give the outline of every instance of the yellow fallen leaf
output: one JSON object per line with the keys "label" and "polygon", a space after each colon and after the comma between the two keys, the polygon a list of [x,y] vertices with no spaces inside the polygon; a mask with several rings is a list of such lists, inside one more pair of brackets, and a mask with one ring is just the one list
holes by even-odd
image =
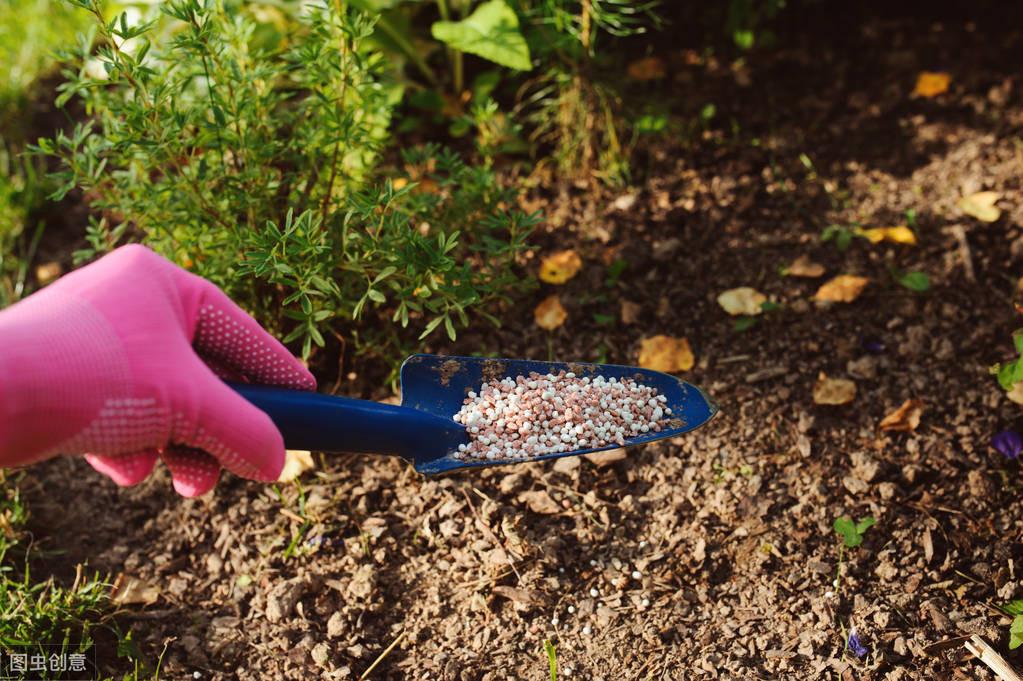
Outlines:
{"label": "yellow fallen leaf", "polygon": [[817,278],[823,276],[825,269],[823,265],[810,260],[809,256],[805,255],[801,255],[788,266],[785,270],[785,274],[791,276],[811,278]]}
{"label": "yellow fallen leaf", "polygon": [[645,81],[663,79],[666,75],[666,71],[664,61],[657,57],[651,56],[634,61],[629,64],[627,70],[628,75],[632,80]]}
{"label": "yellow fallen leaf", "polygon": [[891,431],[914,432],[919,425],[923,409],[923,402],[920,400],[912,399],[906,401],[897,409],[884,417],[879,426],[880,430],[887,431]]}
{"label": "yellow fallen leaf", "polygon": [[874,228],[857,230],[857,234],[866,238],[872,243],[876,244],[882,241],[887,241],[893,243],[914,245],[918,242],[915,233],[905,225],[899,226]]}
{"label": "yellow fallen leaf", "polygon": [[539,303],[534,310],[534,318],[537,325],[546,330],[552,331],[563,325],[567,318],[567,312],[563,306],[558,295],[551,295]]}
{"label": "yellow fallen leaf", "polygon": [[687,338],[677,338],[664,335],[658,335],[653,337],[642,340],[639,355],[639,365],[644,368],[670,373],[690,370],[694,365],[695,359]]}
{"label": "yellow fallen leaf", "polygon": [[857,390],[856,385],[852,380],[839,378],[831,378],[821,372],[813,389],[812,395],[814,403],[821,405],[842,405],[850,403],[855,399]]}
{"label": "yellow fallen leaf", "polygon": [[1001,215],[1001,211],[995,204],[1001,197],[1001,193],[990,191],[982,191],[963,198],[958,202],[959,208],[966,214],[983,222],[989,223],[997,221]]}
{"label": "yellow fallen leaf", "polygon": [[734,316],[741,315],[757,315],[762,313],[761,305],[768,300],[765,295],[750,287],[740,287],[725,291],[718,296],[717,301],[722,308],[729,314]]}
{"label": "yellow fallen leaf", "polygon": [[1006,397],[1011,401],[1023,405],[1023,382],[1018,382],[1013,385],[1011,390],[1006,393]]}
{"label": "yellow fallen leaf", "polygon": [[932,98],[946,92],[949,88],[951,78],[949,74],[945,72],[932,72],[924,71],[919,73],[915,87],[913,91],[913,95],[927,98]]}
{"label": "yellow fallen leaf", "polygon": [[830,302],[853,302],[858,298],[869,282],[869,279],[853,275],[842,274],[835,277],[822,285],[815,295],[815,300]]}
{"label": "yellow fallen leaf", "polygon": [[315,463],[312,457],[311,452],[302,450],[286,450],[285,463],[277,482],[289,482],[296,479],[305,471],[315,468]]}
{"label": "yellow fallen leaf", "polygon": [[566,250],[546,256],[541,262],[539,278],[546,283],[557,284],[563,284],[575,276],[581,268],[582,260],[574,250]]}

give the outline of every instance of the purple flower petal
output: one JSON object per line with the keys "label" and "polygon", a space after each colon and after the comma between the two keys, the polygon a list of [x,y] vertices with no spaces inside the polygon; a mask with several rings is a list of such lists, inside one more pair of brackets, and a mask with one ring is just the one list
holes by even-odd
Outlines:
{"label": "purple flower petal", "polygon": [[861,345],[863,349],[872,354],[881,354],[885,352],[886,348],[885,344],[882,341],[875,337],[867,337],[861,340]]}
{"label": "purple flower petal", "polygon": [[869,652],[868,648],[862,643],[855,629],[852,629],[849,634],[847,642],[847,647],[850,652],[858,658],[861,658]]}
{"label": "purple flower petal", "polygon": [[1006,458],[1013,459],[1017,459],[1023,450],[1023,436],[1018,432],[1014,430],[1005,430],[994,436],[991,441],[991,445]]}

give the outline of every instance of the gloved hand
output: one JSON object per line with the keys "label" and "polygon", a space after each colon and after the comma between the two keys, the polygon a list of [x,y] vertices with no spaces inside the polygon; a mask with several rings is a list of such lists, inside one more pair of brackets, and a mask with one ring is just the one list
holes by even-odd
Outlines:
{"label": "gloved hand", "polygon": [[213,284],[178,267],[140,245],[124,246],[94,263],[73,272],[0,313],[0,465],[7,466],[41,460],[62,453],[85,453],[89,464],[121,485],[134,485],[148,476],[158,457],[169,467],[175,489],[185,497],[203,494],[215,486],[221,466],[242,477],[265,481],[277,480],[285,460],[282,437],[268,416],[236,394],[219,377],[305,390],[315,390],[315,380],[302,364]]}

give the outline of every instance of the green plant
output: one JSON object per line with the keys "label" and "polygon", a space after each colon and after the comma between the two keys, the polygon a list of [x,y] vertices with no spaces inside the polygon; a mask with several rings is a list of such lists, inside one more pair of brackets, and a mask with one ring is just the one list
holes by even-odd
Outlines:
{"label": "green plant", "polygon": [[838,560],[834,584],[837,594],[841,595],[841,581],[845,550],[858,547],[862,544],[864,535],[868,529],[876,524],[876,520],[871,515],[854,522],[851,518],[843,516],[836,519],[833,524],[833,529],[840,537]]}
{"label": "green plant", "polygon": [[26,527],[29,520],[29,513],[19,489],[20,476],[9,476],[0,471],[0,647],[16,647],[19,652],[50,655],[60,645],[59,652],[64,654],[87,653],[95,644],[95,634],[102,629],[115,637],[117,656],[134,670],[123,676],[124,681],[133,681],[158,677],[162,654],[153,673],[142,663],[129,631],[122,631],[113,618],[114,608],[109,599],[109,583],[98,574],[87,575],[81,565],[71,586],[60,585],[52,576],[41,581],[30,570],[30,563],[44,554]]}
{"label": "green plant", "polygon": [[[527,38],[540,63],[544,65],[542,74],[525,85],[520,92],[520,102],[517,109],[532,126],[530,138],[533,142],[550,146],[560,171],[570,177],[583,177],[592,173],[609,185],[619,185],[627,182],[629,169],[618,88],[601,79],[595,64],[600,55],[598,46],[603,38],[625,38],[642,34],[662,24],[656,10],[660,1],[602,0],[522,0],[521,7],[531,26]],[[639,119],[638,126],[657,125],[651,120]]]}
{"label": "green plant", "polygon": [[996,364],[990,368],[990,372],[996,376],[1000,386],[1007,392],[1010,398],[1017,402],[1023,401],[1023,396],[1017,386],[1023,382],[1023,328],[1015,330],[1012,335],[1014,350],[1018,357],[1008,362]]}
{"label": "green plant", "polygon": [[558,667],[557,660],[556,647],[550,640],[544,639],[544,650],[548,659],[550,681],[557,681],[557,673]]}
{"label": "green plant", "polygon": [[[108,21],[101,0],[67,0],[95,17],[95,29],[70,54],[59,101],[79,96],[94,118],[39,144],[38,151],[61,158],[59,197],[75,186],[87,191],[98,214],[88,228],[86,259],[136,235],[163,254],[221,286],[268,327],[299,344],[306,358],[332,334],[360,351],[393,360],[414,341],[442,326],[452,339],[474,309],[493,321],[481,308],[504,297],[519,280],[514,266],[540,216],[516,211],[518,193],[488,168],[469,166],[450,151],[434,146],[405,151],[403,167],[386,175],[377,167],[402,85],[387,79],[386,59],[372,43],[376,19],[338,0],[310,7],[289,30],[283,47],[266,47],[255,41],[256,23],[233,3],[208,0],[172,0],[160,6],[165,18],[132,25],[123,13]],[[107,77],[90,76],[85,66],[97,58]]]}

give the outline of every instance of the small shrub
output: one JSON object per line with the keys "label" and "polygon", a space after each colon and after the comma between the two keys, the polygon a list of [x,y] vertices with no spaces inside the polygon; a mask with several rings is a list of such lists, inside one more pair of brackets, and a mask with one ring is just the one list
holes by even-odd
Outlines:
{"label": "small shrub", "polygon": [[41,142],[38,150],[62,159],[60,195],[81,186],[98,213],[89,228],[87,258],[134,237],[222,287],[267,326],[299,344],[306,358],[331,332],[353,342],[356,349],[395,359],[411,342],[442,327],[450,338],[471,320],[469,314],[506,295],[520,282],[513,267],[539,217],[515,211],[519,193],[488,168],[472,167],[437,145],[405,152],[403,167],[386,178],[379,168],[393,110],[402,96],[402,85],[387,78],[386,60],[371,43],[375,19],[342,3],[312,4],[275,40],[266,40],[244,7],[204,0],[173,0],[161,5],[164,18],[132,25],[123,13],[108,21],[101,0],[67,0],[95,17],[95,30],[69,55],[60,102],[79,96],[92,116],[72,131]]}

